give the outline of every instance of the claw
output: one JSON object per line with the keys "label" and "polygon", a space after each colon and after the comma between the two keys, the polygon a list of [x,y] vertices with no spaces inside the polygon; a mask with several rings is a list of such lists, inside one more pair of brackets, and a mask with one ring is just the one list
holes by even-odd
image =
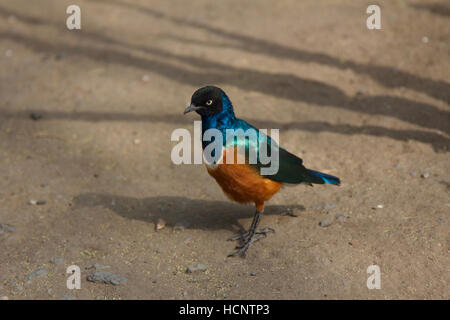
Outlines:
{"label": "claw", "polygon": [[242,255],[244,258],[250,245],[254,242],[266,236],[267,232],[276,232],[273,228],[268,227],[260,230],[256,230],[260,220],[263,210],[259,211],[257,207],[252,223],[248,231],[230,238],[228,240],[232,241],[235,240],[239,240],[243,242],[236,247],[237,251],[232,253],[227,256],[232,257],[238,255]]}
{"label": "claw", "polygon": [[261,238],[265,238],[269,232],[275,232],[275,230],[274,229],[270,227],[266,227],[266,228],[255,231],[251,237],[249,239],[249,236],[250,232],[248,231],[230,238],[227,240],[240,240],[244,243],[236,246],[237,251],[234,252],[228,255],[228,257],[233,257],[238,255],[242,255],[244,258],[246,255],[246,253],[251,244],[261,239]]}
{"label": "claw", "polygon": [[234,248],[238,249],[242,249],[247,243],[250,244],[257,241],[262,238],[265,238],[266,236],[265,232],[264,234],[256,234],[250,239],[246,242],[240,245],[238,245]]}
{"label": "claw", "polygon": [[[248,231],[247,231],[240,234],[238,234],[227,239],[227,241],[244,240],[246,240],[248,237],[250,232]],[[270,227],[268,227],[255,231],[255,234],[261,234],[265,236],[267,235],[267,233],[271,232],[275,233],[275,231],[274,229]]]}

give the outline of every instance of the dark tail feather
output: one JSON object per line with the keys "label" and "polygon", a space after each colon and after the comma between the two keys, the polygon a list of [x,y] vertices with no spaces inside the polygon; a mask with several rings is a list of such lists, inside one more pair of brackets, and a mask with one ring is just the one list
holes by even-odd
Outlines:
{"label": "dark tail feather", "polygon": [[340,185],[340,179],[337,177],[333,176],[313,170],[307,169],[308,173],[314,176],[320,178],[323,182],[321,183],[326,183],[336,185]]}

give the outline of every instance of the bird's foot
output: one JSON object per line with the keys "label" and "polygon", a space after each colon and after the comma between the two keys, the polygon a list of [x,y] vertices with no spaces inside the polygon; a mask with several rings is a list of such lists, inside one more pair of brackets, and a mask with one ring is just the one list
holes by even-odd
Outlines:
{"label": "bird's foot", "polygon": [[[227,241],[233,241],[240,240],[244,243],[247,239],[250,233],[250,231],[246,231],[246,232],[241,233],[227,239]],[[260,229],[255,231],[256,236],[257,235],[261,235],[261,237],[260,238],[267,235],[267,233],[271,232],[275,233],[275,231],[274,229],[270,227],[265,227],[267,228]]]}
{"label": "bird's foot", "polygon": [[238,249],[238,250],[228,255],[228,257],[231,257],[239,255],[245,256],[248,249],[252,243],[257,241],[262,238],[266,237],[268,232],[274,232],[276,231],[272,228],[269,227],[255,231],[250,237],[250,232],[248,231],[242,234],[238,235],[235,236],[228,239],[230,241],[239,240],[243,243],[235,247]]}

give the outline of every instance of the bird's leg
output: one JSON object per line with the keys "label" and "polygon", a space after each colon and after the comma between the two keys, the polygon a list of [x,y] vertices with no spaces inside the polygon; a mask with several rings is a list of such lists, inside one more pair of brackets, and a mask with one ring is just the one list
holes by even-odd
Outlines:
{"label": "bird's leg", "polygon": [[251,225],[249,230],[243,234],[236,237],[231,238],[228,240],[243,240],[243,244],[236,247],[238,250],[228,256],[235,256],[241,254],[245,256],[246,252],[251,244],[261,238],[266,236],[266,233],[270,231],[274,232],[274,229],[270,228],[266,228],[259,230],[256,229],[262,216],[263,210],[259,210],[257,209],[255,213],[254,218]]}
{"label": "bird's leg", "polygon": [[[250,231],[244,231],[244,232],[240,234],[236,234],[236,235],[227,239],[227,241],[246,240],[249,235]],[[275,231],[274,229],[270,227],[265,227],[267,228],[260,229],[255,231],[255,235],[259,235],[258,239],[267,235],[267,233],[271,232],[275,233]]]}

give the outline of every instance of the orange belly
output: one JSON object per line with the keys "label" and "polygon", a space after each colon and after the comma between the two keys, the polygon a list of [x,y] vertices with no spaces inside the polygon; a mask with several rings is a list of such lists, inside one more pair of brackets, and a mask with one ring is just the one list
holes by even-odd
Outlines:
{"label": "orange belly", "polygon": [[246,164],[227,164],[225,152],[224,150],[223,163],[213,167],[207,167],[208,173],[215,179],[222,189],[223,191],[230,199],[240,203],[245,203],[254,202],[258,210],[262,211],[264,207],[264,202],[269,200],[272,196],[280,190],[282,183],[268,179],[259,175],[259,173],[252,167]]}

